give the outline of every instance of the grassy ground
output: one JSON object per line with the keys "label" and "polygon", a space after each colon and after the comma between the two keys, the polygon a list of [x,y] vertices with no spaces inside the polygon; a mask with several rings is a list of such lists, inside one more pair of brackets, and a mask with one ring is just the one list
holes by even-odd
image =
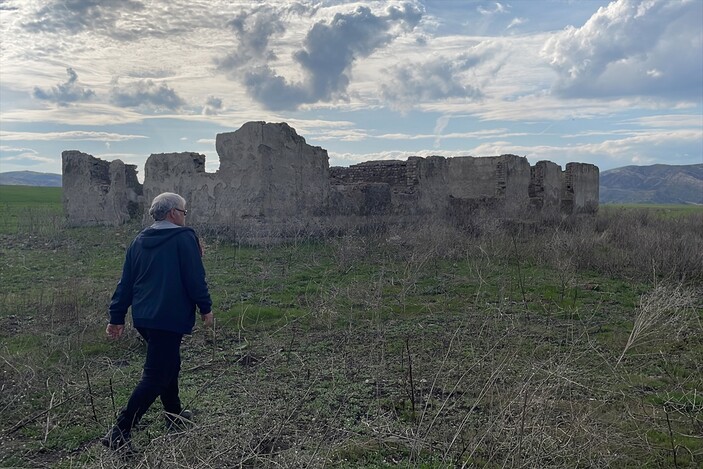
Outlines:
{"label": "grassy ground", "polygon": [[[253,248],[210,236],[206,240],[205,262],[218,320],[213,334],[198,327],[184,342],[181,390],[184,403],[195,412],[196,427],[178,435],[166,434],[157,402],[147,414],[134,438],[139,454],[129,457],[107,451],[98,442],[140,376],[145,350],[134,330],[117,343],[105,340],[106,308],[120,272],[125,249],[139,226],[61,230],[22,221],[0,236],[0,410],[0,466],[37,467],[593,467],[699,467],[703,459],[703,236],[701,212],[659,218],[636,209],[607,210],[593,220],[552,222],[536,227],[505,228],[490,218],[474,221],[470,234],[433,224],[410,231],[391,230],[365,236],[345,236],[325,241],[299,239],[285,245]],[[17,207],[2,198],[3,212]]]}
{"label": "grassy ground", "polygon": [[689,204],[685,205],[661,204],[601,204],[601,210],[606,211],[613,211],[626,210],[640,212],[647,212],[652,213],[658,216],[669,217],[677,217],[683,215],[689,215],[703,212],[703,205],[697,205]]}
{"label": "grassy ground", "polygon": [[60,228],[62,216],[62,189],[58,187],[5,186],[0,186],[0,233],[15,233],[19,232],[56,230]]}

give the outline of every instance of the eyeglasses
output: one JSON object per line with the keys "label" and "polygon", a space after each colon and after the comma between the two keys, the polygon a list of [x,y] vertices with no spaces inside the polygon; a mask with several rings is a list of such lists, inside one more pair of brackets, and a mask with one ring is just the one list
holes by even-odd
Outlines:
{"label": "eyeglasses", "polygon": [[176,210],[182,213],[183,213],[184,216],[187,216],[188,212],[188,210],[184,210],[177,208],[173,208]]}

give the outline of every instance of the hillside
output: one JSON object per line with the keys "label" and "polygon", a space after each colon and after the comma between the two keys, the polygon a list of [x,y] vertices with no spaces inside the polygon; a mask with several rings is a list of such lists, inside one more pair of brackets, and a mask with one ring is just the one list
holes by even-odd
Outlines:
{"label": "hillside", "polygon": [[62,177],[60,174],[33,172],[35,171],[15,171],[13,172],[8,172],[0,173],[0,185],[15,185],[34,186],[57,187],[61,187],[62,183]]}
{"label": "hillside", "polygon": [[666,165],[659,164],[648,166],[628,166],[600,172],[600,203],[642,203],[665,204],[703,204],[703,164],[691,165]]}

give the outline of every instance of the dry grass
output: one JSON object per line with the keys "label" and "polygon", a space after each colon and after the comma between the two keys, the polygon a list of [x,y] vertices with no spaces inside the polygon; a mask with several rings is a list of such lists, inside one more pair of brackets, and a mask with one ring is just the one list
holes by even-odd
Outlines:
{"label": "dry grass", "polygon": [[646,216],[604,214],[595,220],[562,219],[535,224],[502,225],[492,218],[474,218],[468,230],[431,223],[411,231],[385,227],[362,235],[348,234],[323,242],[301,235],[297,242],[253,248],[213,235],[207,238],[206,262],[218,318],[215,337],[198,328],[184,343],[181,389],[185,404],[195,411],[196,427],[179,435],[166,434],[157,404],[146,416],[134,439],[140,453],[130,457],[104,450],[97,440],[108,428],[140,374],[144,348],[134,330],[116,344],[103,339],[106,305],[118,274],[124,244],[134,235],[127,230],[115,234],[99,228],[29,240],[7,235],[2,238],[2,291],[0,295],[0,409],[5,417],[0,425],[0,465],[28,467],[555,467],[696,467],[703,459],[703,410],[702,241],[696,217],[668,221]]}

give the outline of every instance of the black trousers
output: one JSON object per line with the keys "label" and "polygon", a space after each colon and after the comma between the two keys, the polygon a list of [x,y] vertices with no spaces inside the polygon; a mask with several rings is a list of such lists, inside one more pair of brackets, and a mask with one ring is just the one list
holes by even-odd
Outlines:
{"label": "black trousers", "polygon": [[181,363],[180,346],[183,334],[153,329],[137,328],[138,332],[143,336],[147,343],[147,354],[141,379],[133,391],[125,408],[123,408],[117,418],[116,425],[125,437],[129,437],[132,427],[136,425],[155,400],[160,397],[165,412],[179,414],[182,410],[179,395],[178,381]]}

